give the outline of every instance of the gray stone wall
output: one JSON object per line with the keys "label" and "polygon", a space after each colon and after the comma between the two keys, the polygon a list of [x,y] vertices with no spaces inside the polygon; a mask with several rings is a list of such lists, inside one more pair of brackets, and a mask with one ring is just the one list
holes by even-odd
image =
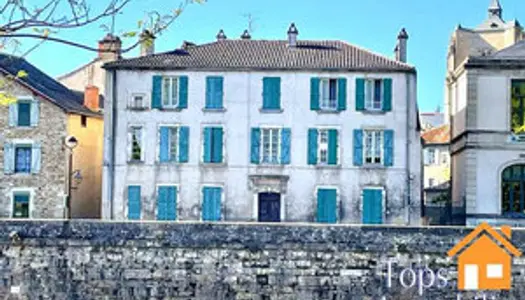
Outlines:
{"label": "gray stone wall", "polygon": [[[470,229],[448,228],[428,228],[294,225],[179,223],[105,223],[81,221],[67,222],[43,222],[0,221],[0,299],[242,299],[246,300],[279,299],[318,300],[364,299],[458,299],[455,280],[457,267],[455,261],[446,258],[446,252],[468,233]],[[512,292],[487,293],[497,299],[521,299],[525,289],[525,259],[514,259]],[[399,274],[408,267],[418,274],[423,269],[421,296],[417,283],[408,289],[401,286]],[[525,231],[517,230],[513,232],[513,242],[520,249],[525,249]],[[442,280],[429,287],[429,272],[440,272],[448,280],[444,286]],[[410,271],[405,271],[404,283],[411,283]],[[460,299],[475,299],[476,294],[463,294]],[[11,232],[18,232],[19,240],[10,238]]]}
{"label": "gray stone wall", "polygon": [[[33,195],[30,213],[32,218],[64,218],[64,211],[67,164],[67,158],[63,143],[67,133],[67,114],[60,108],[41,97],[35,95],[28,89],[15,83],[9,92],[16,97],[32,97],[40,100],[40,115],[38,127],[24,128],[8,127],[8,106],[0,105],[0,218],[7,218],[11,216],[12,204],[12,190],[19,188],[31,190]],[[4,141],[29,140],[42,143],[42,151],[41,170],[39,174],[18,174],[4,175]]]}

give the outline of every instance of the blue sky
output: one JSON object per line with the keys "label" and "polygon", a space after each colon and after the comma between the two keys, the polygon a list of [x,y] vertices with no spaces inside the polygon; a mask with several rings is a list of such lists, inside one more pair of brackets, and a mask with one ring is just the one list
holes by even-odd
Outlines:
{"label": "blue sky", "polygon": [[[299,39],[340,39],[388,56],[392,56],[397,34],[405,26],[410,36],[408,47],[408,61],[418,69],[418,98],[421,111],[434,111],[443,101],[443,86],[445,70],[445,58],[450,36],[456,25],[460,23],[466,27],[475,27],[485,19],[490,0],[303,0],[208,0],[207,4],[191,6],[184,12],[173,26],[156,40],[156,51],[167,51],[179,47],[184,40],[202,43],[213,41],[219,29],[223,28],[229,38],[237,38],[247,26],[248,22],[247,14],[251,14],[254,21],[252,39],[284,39],[290,22],[295,22],[300,33]],[[59,76],[87,62],[95,57],[95,53],[52,43],[46,43],[30,54],[27,59],[52,76]],[[145,12],[154,9],[162,10],[178,6],[179,0],[135,0],[116,20],[116,31],[135,29],[137,21],[142,18]],[[60,36],[96,46],[98,40],[106,33],[97,24],[86,28],[60,32]],[[525,0],[500,0],[504,10],[504,19],[508,20],[516,18],[525,22]],[[30,47],[31,41],[24,41],[23,47]],[[135,56],[137,51],[126,54],[126,56]],[[96,3],[109,1],[108,0],[90,1]]]}

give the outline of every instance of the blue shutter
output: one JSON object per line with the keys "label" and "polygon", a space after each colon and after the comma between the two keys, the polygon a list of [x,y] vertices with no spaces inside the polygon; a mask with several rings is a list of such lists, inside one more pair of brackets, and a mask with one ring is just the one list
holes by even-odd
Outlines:
{"label": "blue shutter", "polygon": [[356,81],[356,100],[355,98],[356,104],[356,111],[361,111],[365,110],[365,79],[361,78],[357,78]]}
{"label": "blue shutter", "polygon": [[281,131],[281,164],[285,165],[290,164],[291,157],[291,129],[289,128],[283,128]]}
{"label": "blue shutter", "polygon": [[310,79],[310,85],[310,109],[314,111],[316,111],[320,109],[320,105],[319,100],[320,95],[319,91],[320,87],[320,79],[315,77]]}
{"label": "blue shutter", "polygon": [[166,162],[170,161],[169,141],[170,137],[170,132],[171,128],[169,127],[160,127],[160,141],[159,145],[160,149],[159,150],[159,161],[162,162]]}
{"label": "blue shutter", "polygon": [[183,109],[187,108],[188,106],[188,77],[186,76],[180,76],[179,79],[179,104],[178,108]]}
{"label": "blue shutter", "polygon": [[346,78],[339,78],[338,81],[338,111],[342,111],[346,110],[347,96],[347,82]]}
{"label": "blue shutter", "polygon": [[183,126],[179,128],[179,162],[182,163],[187,163],[189,160],[189,133],[190,129],[186,126]]}
{"label": "blue shutter", "polygon": [[384,133],[384,165],[388,167],[393,166],[394,160],[394,131],[392,130],[385,130]]}
{"label": "blue shutter", "polygon": [[205,109],[219,109],[223,108],[223,77],[213,77],[211,76],[206,78],[206,104]]}
{"label": "blue shutter", "polygon": [[212,129],[211,127],[208,127],[204,128],[204,135],[203,142],[204,154],[203,161],[206,163],[211,163],[212,161],[212,155],[211,157],[212,151],[211,149],[212,145]]}
{"label": "blue shutter", "polygon": [[14,146],[12,143],[6,142],[4,144],[4,174],[8,175],[14,173],[15,155],[15,151]]}
{"label": "blue shutter", "polygon": [[152,77],[152,87],[151,102],[152,100],[151,106],[152,110],[154,108],[160,109],[162,106],[162,76],[158,75],[156,75]]}
{"label": "blue shutter", "polygon": [[251,131],[251,149],[250,160],[252,164],[259,164],[260,162],[260,144],[261,132],[260,128],[252,128]]}
{"label": "blue shutter", "polygon": [[388,78],[383,80],[383,111],[391,111],[392,109],[392,78]]}
{"label": "blue shutter", "polygon": [[353,162],[355,166],[362,166],[363,164],[363,130],[357,129],[354,130],[353,139]]}
{"label": "blue shutter", "polygon": [[362,220],[363,224],[382,224],[383,222],[382,191],[378,189],[365,189],[363,192],[363,205]]}
{"label": "blue shutter", "polygon": [[222,188],[218,187],[203,187],[203,198],[202,209],[203,215],[202,217],[203,221],[219,221],[221,218],[221,206]]}
{"label": "blue shutter", "polygon": [[32,145],[31,162],[31,173],[36,174],[40,173],[41,167],[41,143],[37,142]]}
{"label": "blue shutter", "polygon": [[139,186],[128,186],[128,219],[133,220],[140,220],[141,216],[141,187]]}
{"label": "blue shutter", "polygon": [[14,127],[18,125],[18,104],[16,101],[9,104],[9,125],[10,127]]}
{"label": "blue shutter", "polygon": [[337,191],[334,189],[318,189],[317,196],[317,221],[321,223],[337,223]]}
{"label": "blue shutter", "polygon": [[316,165],[318,159],[317,155],[318,143],[318,130],[316,129],[309,129],[308,132],[308,164],[311,165]]}
{"label": "blue shutter", "polygon": [[213,128],[213,137],[212,162],[216,163],[220,163],[223,162],[223,129],[221,128]]}
{"label": "blue shutter", "polygon": [[40,111],[39,108],[39,101],[37,100],[33,100],[31,101],[30,116],[30,125],[34,127],[38,126],[39,120]]}
{"label": "blue shutter", "polygon": [[263,80],[263,109],[280,109],[280,93],[281,78],[277,77],[264,77]]}
{"label": "blue shutter", "polygon": [[176,220],[176,206],[177,188],[174,186],[158,186],[157,205],[157,220]]}
{"label": "blue shutter", "polygon": [[335,129],[332,129],[328,130],[328,164],[331,165],[337,165],[338,161],[338,131]]}

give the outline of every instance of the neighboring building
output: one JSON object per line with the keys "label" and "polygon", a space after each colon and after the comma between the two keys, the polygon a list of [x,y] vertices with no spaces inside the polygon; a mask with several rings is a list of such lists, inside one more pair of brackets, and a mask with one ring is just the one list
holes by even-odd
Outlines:
{"label": "neighboring building", "polygon": [[422,131],[424,132],[431,129],[438,127],[444,124],[444,113],[437,111],[435,112],[421,112],[420,115],[420,119]]}
{"label": "neighboring building", "polygon": [[[416,103],[416,70],[402,61],[392,60],[341,41],[297,41],[297,30],[293,24],[288,33],[288,40],[252,40],[247,32],[238,40],[228,40],[221,30],[216,42],[200,45],[190,45],[183,49],[113,62],[104,66],[108,71],[105,119],[105,156],[103,194],[103,218],[108,219],[239,221],[355,223],[379,223],[420,224],[421,150]],[[399,60],[406,60],[406,33],[404,29],[400,35],[397,56]]]}
{"label": "neighboring building", "polygon": [[[4,218],[63,218],[67,216],[67,204],[69,173],[74,176],[71,188],[73,192],[71,207],[73,216],[87,216],[98,214],[92,209],[100,205],[95,200],[100,193],[101,181],[101,167],[102,149],[103,119],[97,108],[98,92],[94,98],[88,93],[84,96],[72,91],[45,74],[22,58],[0,53],[0,78],[4,84],[2,92],[16,97],[17,101],[7,106],[0,106],[0,153],[2,158],[0,162],[0,216]],[[74,143],[73,135],[79,145],[73,150],[73,164],[69,172],[69,152],[65,145],[66,140]],[[15,77],[22,70],[28,75],[17,79],[5,79]]]}
{"label": "neighboring building", "polygon": [[[471,31],[480,33],[476,41],[485,41],[484,44],[472,43],[471,36],[459,34],[463,29],[458,30],[453,37],[453,44],[460,45],[469,44],[467,48],[457,47],[451,48],[447,81],[450,103],[452,197],[453,207],[465,209],[467,224],[474,224],[484,220],[496,223],[524,225],[525,207],[525,158],[523,154],[525,149],[523,125],[525,125],[525,44],[522,29],[517,22],[504,23],[501,18],[502,11],[497,0],[489,9],[489,19],[481,29]],[[466,51],[470,54],[459,59],[455,57]]]}
{"label": "neighboring building", "polygon": [[[425,131],[422,135],[424,142],[423,146],[424,178],[425,204],[431,204],[426,194],[428,188],[430,193],[435,193],[437,187],[443,187],[447,186],[450,179],[450,154],[449,150],[450,132],[450,125],[442,125],[442,126]],[[448,193],[448,190],[443,191]]]}

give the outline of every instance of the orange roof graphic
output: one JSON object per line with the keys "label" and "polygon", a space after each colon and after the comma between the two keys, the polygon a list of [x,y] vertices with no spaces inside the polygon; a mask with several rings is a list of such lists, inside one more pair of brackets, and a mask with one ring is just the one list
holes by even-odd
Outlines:
{"label": "orange roof graphic", "polygon": [[[521,256],[522,253],[515,247],[512,244],[507,238],[502,236],[487,223],[482,223],[474,230],[469,234],[454,247],[448,252],[448,256],[451,257],[456,255],[469,245],[473,241],[479,236],[485,233],[489,235],[494,239],[500,243],[507,251],[515,256]],[[510,227],[506,226],[502,226],[502,232],[506,232],[510,233]]]}

